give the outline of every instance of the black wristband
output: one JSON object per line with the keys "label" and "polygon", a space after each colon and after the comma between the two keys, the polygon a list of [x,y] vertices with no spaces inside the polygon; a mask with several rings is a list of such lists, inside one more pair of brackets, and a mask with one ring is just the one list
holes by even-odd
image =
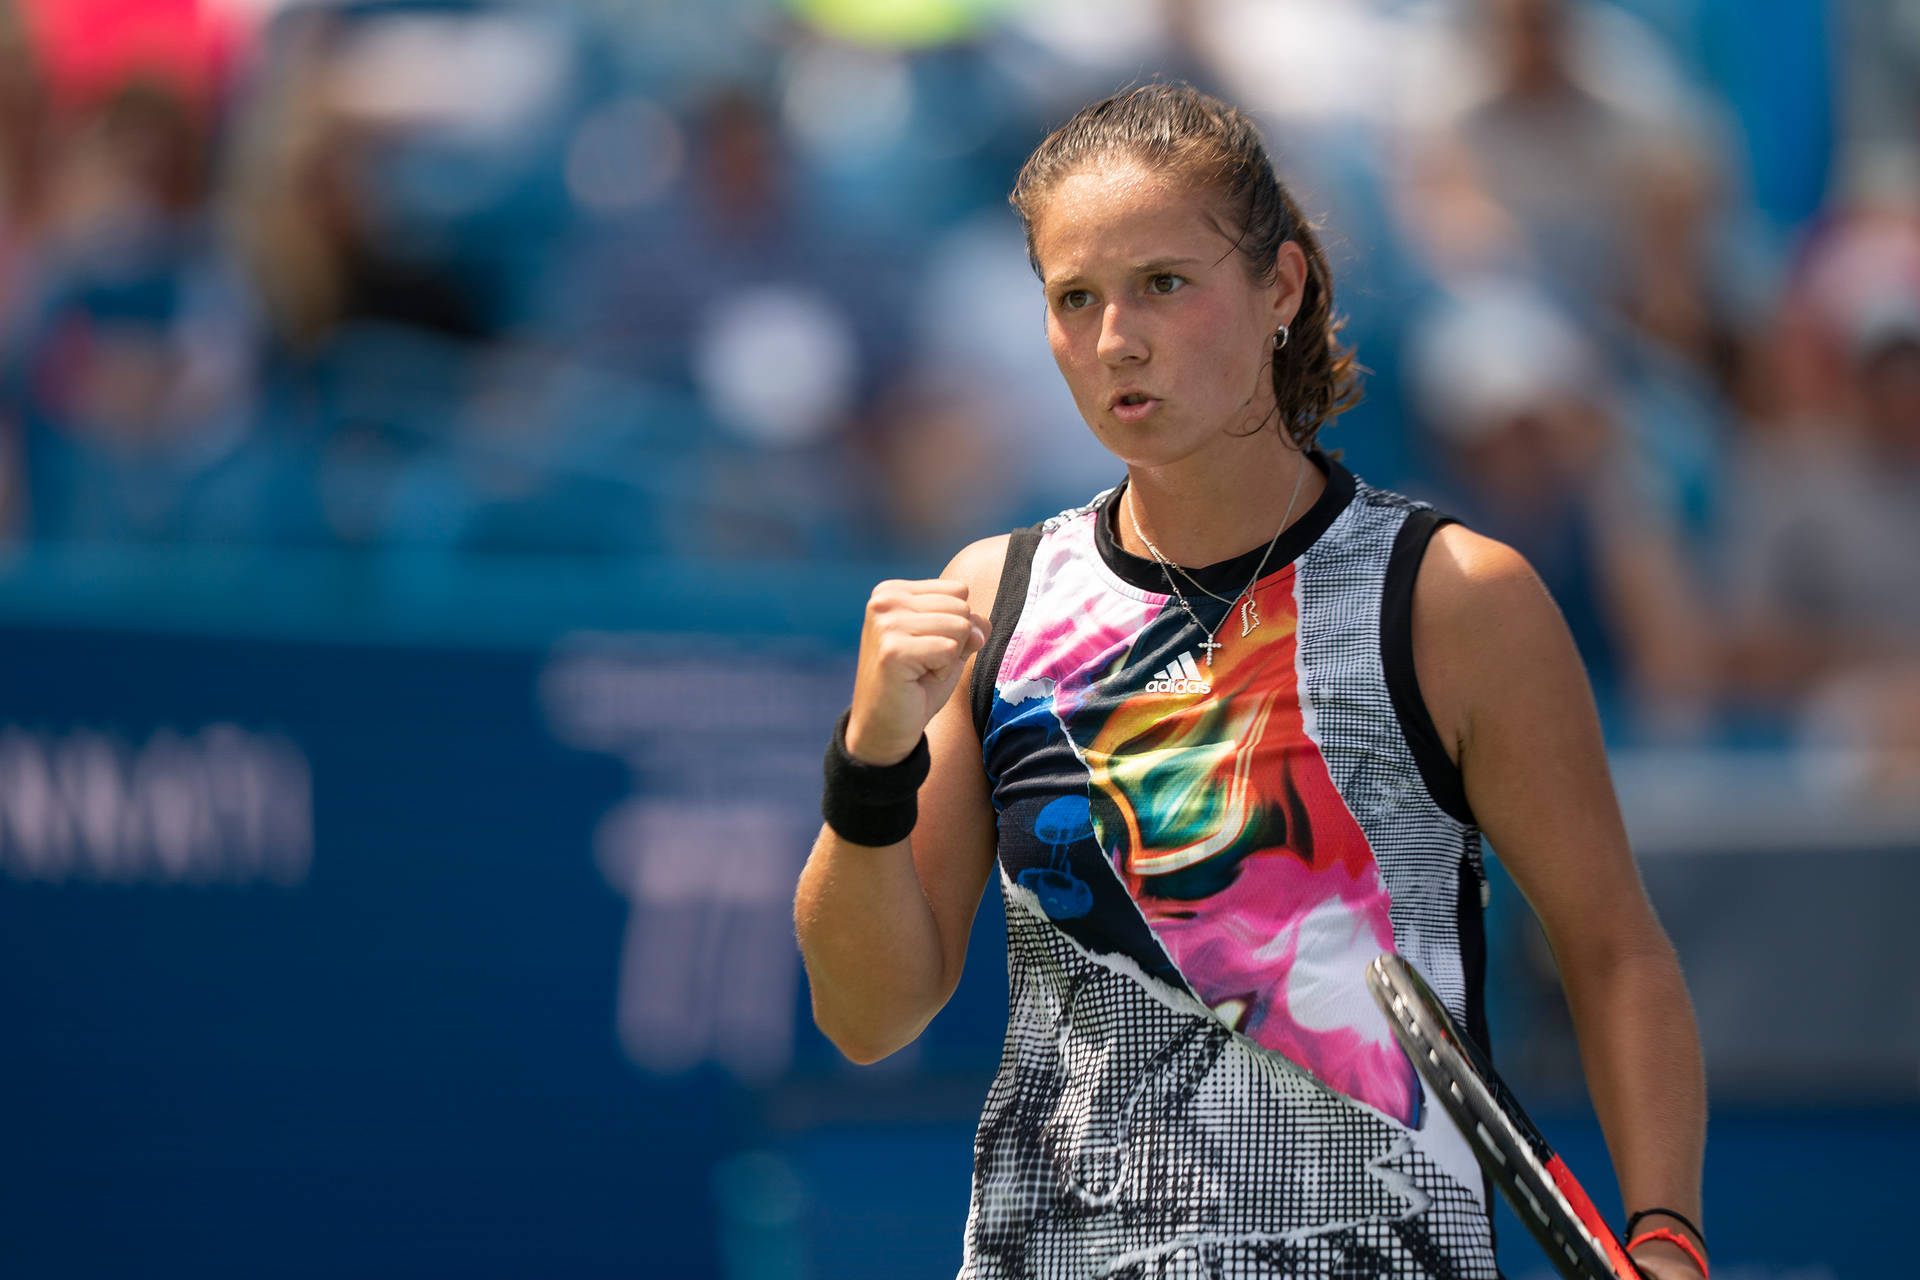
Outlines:
{"label": "black wristband", "polygon": [[917,794],[930,769],[930,753],[924,733],[908,757],[892,765],[878,766],[855,760],[847,750],[845,736],[851,710],[839,717],[825,759],[821,811],[826,824],[845,841],[862,846],[886,847],[907,839],[917,822]]}
{"label": "black wristband", "polygon": [[1671,1209],[1652,1207],[1635,1212],[1628,1218],[1625,1234],[1626,1238],[1631,1238],[1635,1227],[1642,1218],[1656,1215],[1665,1216],[1675,1220],[1687,1229],[1699,1243],[1703,1251],[1711,1252],[1704,1235],[1694,1223],[1683,1215]]}

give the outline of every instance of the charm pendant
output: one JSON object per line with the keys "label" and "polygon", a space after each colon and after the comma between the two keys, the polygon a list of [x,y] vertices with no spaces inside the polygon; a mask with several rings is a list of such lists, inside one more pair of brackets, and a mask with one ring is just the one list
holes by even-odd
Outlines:
{"label": "charm pendant", "polygon": [[1210,637],[1198,646],[1206,651],[1204,660],[1210,672],[1213,651],[1223,646]]}
{"label": "charm pendant", "polygon": [[1243,638],[1247,636],[1260,625],[1261,619],[1256,607],[1254,599],[1250,594],[1241,605],[1242,634]]}

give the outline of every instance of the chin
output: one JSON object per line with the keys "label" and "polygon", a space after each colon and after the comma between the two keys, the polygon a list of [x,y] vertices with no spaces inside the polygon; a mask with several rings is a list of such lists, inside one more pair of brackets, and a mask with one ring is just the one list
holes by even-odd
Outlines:
{"label": "chin", "polygon": [[1095,437],[1109,452],[1130,466],[1148,468],[1170,465],[1190,456],[1207,445],[1209,439],[1203,435],[1198,438],[1180,423],[1151,420],[1144,423],[1132,425],[1108,423],[1094,428]]}

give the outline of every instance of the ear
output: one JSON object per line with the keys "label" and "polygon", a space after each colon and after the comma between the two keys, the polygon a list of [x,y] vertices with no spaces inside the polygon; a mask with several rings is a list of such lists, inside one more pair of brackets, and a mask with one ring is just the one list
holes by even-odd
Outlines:
{"label": "ear", "polygon": [[1300,309],[1308,276],[1308,265],[1304,251],[1296,241],[1288,240],[1282,243],[1276,252],[1272,323],[1276,327],[1282,324],[1292,324]]}

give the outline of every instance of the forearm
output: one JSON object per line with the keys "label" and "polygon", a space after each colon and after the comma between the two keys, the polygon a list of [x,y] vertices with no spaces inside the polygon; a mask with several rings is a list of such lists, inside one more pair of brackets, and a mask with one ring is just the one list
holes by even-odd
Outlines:
{"label": "forearm", "polygon": [[[1700,1187],[1705,1135],[1706,1104],[1704,1072],[1696,1025],[1675,952],[1658,925],[1650,922],[1637,944],[1596,960],[1565,964],[1563,973],[1589,1088],[1612,1157],[1626,1212],[1657,1206],[1675,1210],[1700,1224]],[[1678,1226],[1665,1218],[1647,1221],[1645,1228]]]}
{"label": "forearm", "polygon": [[796,901],[796,929],[810,985],[815,1022],[853,1060],[864,1063],[884,1058],[913,1040],[944,1003],[952,988],[945,970],[945,951],[937,922],[917,874],[910,844],[906,840],[884,849],[853,845],[823,827],[801,876]]}

